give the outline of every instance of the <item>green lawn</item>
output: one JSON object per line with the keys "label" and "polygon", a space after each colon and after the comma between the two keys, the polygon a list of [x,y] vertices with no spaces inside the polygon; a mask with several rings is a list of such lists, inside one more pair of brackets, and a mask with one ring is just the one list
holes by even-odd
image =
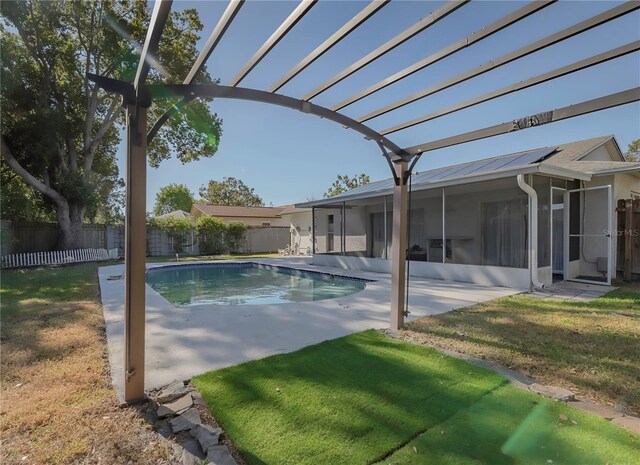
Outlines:
{"label": "green lawn", "polygon": [[204,374],[193,379],[216,418],[249,465],[358,464],[387,463],[400,464],[546,464],[551,459],[556,464],[632,464],[640,452],[640,438],[601,419],[508,386],[502,377],[426,347],[390,339],[374,331],[367,331],[283,355],[279,355]]}
{"label": "green lawn", "polygon": [[640,415],[640,283],[631,283],[590,302],[546,300],[521,295],[500,299],[413,321],[400,333],[399,337],[493,361],[525,374],[545,384],[564,387],[598,402],[618,406],[632,414]]}

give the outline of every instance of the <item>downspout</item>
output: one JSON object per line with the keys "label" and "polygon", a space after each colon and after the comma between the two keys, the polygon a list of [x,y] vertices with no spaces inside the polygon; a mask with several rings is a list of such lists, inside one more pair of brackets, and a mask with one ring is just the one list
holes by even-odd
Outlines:
{"label": "downspout", "polygon": [[538,277],[537,245],[538,243],[538,217],[537,213],[538,209],[538,199],[536,191],[531,186],[526,183],[522,174],[517,175],[518,186],[529,196],[529,237],[529,258],[528,262],[531,282],[533,288],[542,288],[544,285],[540,281]]}

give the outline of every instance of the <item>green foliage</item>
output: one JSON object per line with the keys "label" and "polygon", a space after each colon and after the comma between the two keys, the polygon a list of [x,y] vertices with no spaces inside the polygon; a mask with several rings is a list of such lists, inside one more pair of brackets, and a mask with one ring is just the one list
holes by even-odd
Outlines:
{"label": "green foliage", "polygon": [[182,210],[189,213],[195,200],[193,195],[186,185],[182,184],[171,184],[161,188],[157,194],[154,207],[154,214],[159,216],[177,210]]}
{"label": "green foliage", "polygon": [[[0,2],[0,80],[3,115],[2,134],[2,156],[18,163],[27,172],[20,174],[27,185],[49,199],[41,205],[51,214],[57,209],[68,210],[71,222],[83,221],[85,213],[92,220],[119,217],[122,204],[122,184],[116,162],[116,154],[124,122],[124,111],[119,97],[102,91],[86,78],[86,73],[133,81],[139,60],[138,46],[145,40],[151,10],[145,2],[133,0],[99,0],[88,2],[61,0],[44,1],[30,0]],[[149,163],[155,167],[175,152],[182,163],[213,156],[217,150],[221,134],[221,120],[210,110],[208,101],[196,98],[167,122],[148,149]],[[165,26],[156,59],[148,77],[149,82],[179,83],[184,79],[198,54],[196,45],[203,26],[196,9],[173,10]],[[148,120],[153,122],[168,108],[178,101],[177,97],[158,101],[149,108]],[[197,82],[213,82],[204,70],[197,78]]]}
{"label": "green foliage", "polygon": [[246,236],[246,232],[248,228],[244,223],[238,222],[230,222],[227,226],[227,232],[226,236],[228,248],[231,253],[239,253],[245,240]]}
{"label": "green foliage", "polygon": [[207,185],[204,185],[200,188],[199,193],[203,200],[210,204],[230,206],[243,206],[254,207],[265,206],[262,198],[255,194],[253,188],[249,188],[243,181],[232,177],[224,177],[222,181],[210,180]]}
{"label": "green foliage", "polygon": [[347,175],[338,175],[336,180],[329,189],[324,195],[325,198],[329,198],[340,194],[348,191],[362,185],[369,183],[370,179],[368,175],[364,174],[360,174],[351,178]]}
{"label": "green foliage", "polygon": [[31,188],[9,167],[4,159],[0,159],[0,218],[14,222],[56,222],[56,217],[52,202],[46,197]]}
{"label": "green foliage", "polygon": [[634,139],[628,146],[627,152],[624,155],[625,159],[630,162],[640,162],[640,139]]}
{"label": "green foliage", "polygon": [[221,254],[226,251],[225,236],[227,228],[224,222],[217,218],[209,216],[201,216],[196,222],[196,229],[198,234],[200,249],[200,253],[205,255],[214,254]]}
{"label": "green foliage", "polygon": [[188,219],[184,218],[166,217],[164,218],[156,218],[150,223],[159,229],[167,233],[173,242],[173,247],[175,252],[180,253],[183,251],[188,239],[193,226],[192,222]]}

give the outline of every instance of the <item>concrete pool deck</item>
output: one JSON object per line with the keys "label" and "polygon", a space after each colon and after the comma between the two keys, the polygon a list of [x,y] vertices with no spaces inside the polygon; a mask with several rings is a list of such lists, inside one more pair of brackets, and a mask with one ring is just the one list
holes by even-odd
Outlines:
{"label": "concrete pool deck", "polygon": [[[390,313],[390,275],[311,265],[309,258],[235,260],[231,262],[248,262],[286,266],[372,280],[364,290],[342,297],[312,302],[265,305],[200,305],[188,307],[175,307],[150,287],[146,286],[146,320],[145,387],[147,391],[167,384],[175,379],[184,380],[201,373],[276,354],[294,351],[303,347],[368,329],[388,328]],[[490,300],[519,293],[524,290],[412,277],[410,281],[409,314],[408,321],[425,316],[438,314]],[[108,279],[123,274],[124,264],[98,268],[99,280],[105,322],[112,379],[116,392],[122,397],[124,386],[124,279]],[[176,262],[147,264],[149,268],[176,264]],[[182,262],[184,266],[208,262]]]}

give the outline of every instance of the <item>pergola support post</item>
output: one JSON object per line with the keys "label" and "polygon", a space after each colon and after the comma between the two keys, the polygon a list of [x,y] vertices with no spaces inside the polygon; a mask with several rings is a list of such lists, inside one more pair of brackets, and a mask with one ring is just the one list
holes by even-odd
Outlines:
{"label": "pergola support post", "polygon": [[407,215],[408,199],[407,182],[408,162],[404,161],[397,161],[394,164],[396,182],[393,193],[393,223],[391,247],[392,287],[391,313],[390,330],[400,330],[404,327],[406,266],[407,238]]}
{"label": "pergola support post", "polygon": [[134,403],[145,399],[144,385],[145,363],[145,283],[146,249],[146,209],[147,119],[147,109],[130,103],[127,107],[126,189],[125,242],[125,367],[124,400],[128,403]]}

